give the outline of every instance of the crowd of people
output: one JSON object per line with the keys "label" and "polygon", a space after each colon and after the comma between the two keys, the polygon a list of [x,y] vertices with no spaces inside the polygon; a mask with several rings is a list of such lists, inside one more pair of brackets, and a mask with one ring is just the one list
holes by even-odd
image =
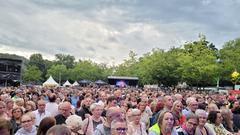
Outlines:
{"label": "crowd of people", "polygon": [[240,135],[240,107],[239,105],[240,97],[226,93],[211,92],[192,90],[184,90],[170,89],[170,90],[135,88],[119,88],[107,86],[97,87],[60,87],[56,88],[48,87],[22,86],[17,88],[11,87],[4,87],[0,88],[0,135],[90,135]]}

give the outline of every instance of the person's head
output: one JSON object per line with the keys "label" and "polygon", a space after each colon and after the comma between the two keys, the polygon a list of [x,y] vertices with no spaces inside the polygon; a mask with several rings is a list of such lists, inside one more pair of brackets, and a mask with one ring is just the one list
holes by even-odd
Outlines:
{"label": "person's head", "polygon": [[52,127],[47,131],[46,135],[71,135],[71,133],[70,129],[65,126],[61,125],[56,125]]}
{"label": "person's head", "polygon": [[220,111],[211,111],[210,113],[209,111],[208,117],[208,121],[212,124],[218,125],[217,126],[221,124],[223,119],[221,114]]}
{"label": "person's head", "polygon": [[27,101],[26,104],[26,108],[28,111],[32,111],[36,110],[36,104],[32,101]]}
{"label": "person's head", "polygon": [[123,108],[127,113],[128,109],[132,106],[127,102],[129,101],[124,100],[121,102],[121,106],[120,104],[121,108]]}
{"label": "person's head", "polygon": [[31,131],[34,123],[33,122],[33,121],[30,115],[26,114],[24,114],[21,118],[21,127],[24,129],[28,131]]}
{"label": "person's head", "polygon": [[114,90],[114,95],[116,98],[120,98],[121,96],[121,90],[116,90],[115,92]]}
{"label": "person's head", "polygon": [[194,114],[190,114],[187,118],[185,124],[186,122],[186,129],[188,133],[194,133],[196,128],[198,125],[198,117]]}
{"label": "person's head", "polygon": [[198,104],[201,104],[205,102],[205,101],[204,97],[200,96],[199,95],[196,99],[196,102],[197,100]]}
{"label": "person's head", "polygon": [[104,91],[101,91],[99,94],[99,99],[103,101],[103,102],[107,99],[107,95],[106,94]]}
{"label": "person's head", "polygon": [[90,110],[93,116],[98,117],[100,117],[103,111],[103,107],[104,108],[102,104],[98,103],[93,103],[92,105],[91,103]]}
{"label": "person's head", "polygon": [[84,106],[88,108],[89,108],[92,103],[92,101],[93,101],[91,96],[90,95],[86,95],[83,101]]}
{"label": "person's head", "polygon": [[228,127],[232,127],[232,125],[233,121],[232,123],[233,118],[233,114],[231,110],[229,109],[221,109],[221,113],[223,120],[227,125]]}
{"label": "person's head", "polygon": [[130,114],[131,119],[134,123],[139,124],[141,117],[141,111],[138,109],[132,109],[131,112],[131,116]]}
{"label": "person's head", "polygon": [[219,109],[215,103],[210,103],[208,106],[208,112],[214,111],[218,111]]}
{"label": "person's head", "polygon": [[62,115],[66,118],[71,115],[71,104],[68,102],[64,102],[59,105],[59,110]]}
{"label": "person's head", "polygon": [[20,119],[22,117],[23,113],[23,111],[21,107],[14,107],[12,111],[12,115],[13,119]]}
{"label": "person's head", "polygon": [[181,102],[178,100],[176,100],[173,104],[172,111],[177,113],[181,113],[182,112],[182,108],[183,108],[182,102]]}
{"label": "person's head", "polygon": [[160,98],[160,101],[159,99],[155,108],[154,107],[154,112],[158,112],[163,109],[164,105],[163,99]]}
{"label": "person's head", "polygon": [[198,107],[198,103],[195,98],[191,97],[187,98],[186,102],[189,109],[193,112],[195,112]]}
{"label": "person's head", "polygon": [[234,107],[232,108],[238,108],[239,106],[239,102],[240,101],[236,100],[234,101],[232,106]]}
{"label": "person's head", "polygon": [[182,102],[183,98],[184,97],[180,94],[175,94],[174,96],[176,99],[177,100],[181,102]]}
{"label": "person's head", "polygon": [[27,112],[26,114],[30,116],[34,124],[36,124],[36,116],[34,112]]}
{"label": "person's head", "polygon": [[123,112],[121,108],[115,107],[111,107],[107,109],[106,116],[106,120],[110,125],[112,121],[117,118],[123,118]]}
{"label": "person's head", "polygon": [[4,101],[6,104],[6,108],[9,109],[13,109],[14,103],[14,101],[10,98],[5,99]]}
{"label": "person's head", "polygon": [[163,100],[164,100],[164,108],[168,109],[166,110],[171,110],[171,109],[173,105],[173,98],[171,96],[167,95],[168,96],[165,96]]}
{"label": "person's head", "polygon": [[147,105],[146,102],[142,102],[142,101],[138,103],[138,108],[142,113],[144,111]]}
{"label": "person's head", "polygon": [[22,98],[17,98],[15,101],[15,103],[16,105],[21,107],[24,106],[24,99]]}
{"label": "person's head", "polygon": [[11,122],[5,119],[1,118],[0,119],[0,134],[3,135],[13,135],[13,130],[11,124]]}
{"label": "person's head", "polygon": [[56,125],[56,121],[54,117],[46,117],[42,119],[40,123],[38,128],[37,135],[45,135],[47,133],[48,129],[49,129],[53,126]]}
{"label": "person's head", "polygon": [[107,98],[107,104],[109,107],[113,107],[117,106],[117,101],[116,97],[112,96],[111,96]]}
{"label": "person's head", "polygon": [[127,135],[128,128],[127,123],[127,121],[125,119],[121,118],[116,118],[118,119],[114,119],[111,123],[111,135]]}
{"label": "person's head", "polygon": [[6,104],[2,101],[0,101],[0,114],[2,114],[6,112]]}
{"label": "person's head", "polygon": [[166,132],[167,132],[171,131],[174,125],[174,117],[171,111],[165,111],[161,112],[158,118],[158,124],[161,129],[163,128]]}
{"label": "person's head", "polygon": [[203,127],[206,123],[207,121],[208,115],[206,111],[201,109],[197,109],[195,113],[197,115],[199,123],[199,126]]}
{"label": "person's head", "polygon": [[48,97],[50,103],[51,102],[52,103],[56,101],[56,94],[52,93],[50,93]]}
{"label": "person's head", "polygon": [[80,116],[76,115],[72,115],[70,116],[66,119],[66,123],[67,127],[71,129],[72,131],[76,131],[76,132],[80,130],[81,130],[83,125],[82,126],[83,123],[82,118]]}
{"label": "person's head", "polygon": [[46,102],[43,100],[39,100],[38,103],[38,111],[41,112],[45,112]]}

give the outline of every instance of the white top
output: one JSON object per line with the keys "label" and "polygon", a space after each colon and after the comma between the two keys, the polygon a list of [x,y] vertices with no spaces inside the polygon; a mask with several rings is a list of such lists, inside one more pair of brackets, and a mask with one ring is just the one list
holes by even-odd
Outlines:
{"label": "white top", "polygon": [[45,110],[48,112],[50,112],[51,116],[54,117],[59,114],[58,109],[58,104],[54,102],[49,102],[45,104],[47,105],[46,106]]}
{"label": "white top", "polygon": [[50,117],[51,116],[50,112],[46,111],[45,112],[40,114],[38,110],[37,110],[32,113],[34,113],[36,117],[36,121],[35,125],[39,126],[40,123],[42,119],[46,117]]}

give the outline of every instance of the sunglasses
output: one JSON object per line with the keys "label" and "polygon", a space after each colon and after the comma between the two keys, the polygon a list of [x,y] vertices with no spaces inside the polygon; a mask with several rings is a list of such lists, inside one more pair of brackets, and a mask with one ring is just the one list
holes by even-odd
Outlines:
{"label": "sunglasses", "polygon": [[124,128],[118,127],[120,128],[112,128],[118,132],[125,132],[129,129],[128,128]]}

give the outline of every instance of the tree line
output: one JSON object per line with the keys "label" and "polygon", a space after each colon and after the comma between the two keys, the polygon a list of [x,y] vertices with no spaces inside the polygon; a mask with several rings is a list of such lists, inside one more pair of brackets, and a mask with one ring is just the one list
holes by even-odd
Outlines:
{"label": "tree line", "polygon": [[32,54],[26,63],[26,67],[23,73],[23,78],[24,82],[42,82],[52,75],[55,80],[63,82],[69,80],[72,82],[76,80],[78,81],[84,79],[95,81],[100,79],[106,81],[108,75],[125,76],[134,76],[139,77],[140,85],[149,84],[157,84],[167,86],[175,86],[180,82],[185,82],[191,86],[198,86],[202,87],[207,86],[216,86],[217,80],[220,80],[220,85],[233,85],[233,81],[230,75],[235,71],[240,71],[240,38],[226,42],[221,49],[217,49],[214,44],[207,41],[205,35],[199,35],[199,39],[196,41],[187,42],[179,47],[173,47],[169,50],[165,50],[156,48],[140,57],[131,50],[129,54],[129,57],[120,64],[115,66],[107,66],[107,64],[98,64],[90,60],[76,60],[75,57],[67,54],[55,54],[55,60],[51,61],[44,59],[41,54]]}

